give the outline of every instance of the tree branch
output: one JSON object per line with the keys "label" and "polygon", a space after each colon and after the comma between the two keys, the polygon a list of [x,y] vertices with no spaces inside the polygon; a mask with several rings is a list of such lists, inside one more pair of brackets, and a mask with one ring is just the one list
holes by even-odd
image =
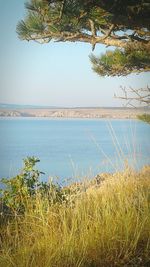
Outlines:
{"label": "tree branch", "polygon": [[111,35],[112,32],[115,27],[115,24],[112,24],[110,28],[106,34],[103,38],[104,40]]}
{"label": "tree branch", "polygon": [[[126,101],[127,101],[126,106],[130,105],[131,106],[135,107],[135,105],[131,104],[136,101],[137,102],[141,104],[147,104],[145,105],[149,107],[150,105],[150,87],[148,86],[145,88],[135,89],[131,87],[130,86],[130,91],[127,91],[126,87],[122,87],[121,85],[121,89],[123,93],[123,96],[118,96],[114,95],[115,98],[122,99]],[[129,93],[132,93],[133,95],[134,96],[130,96]],[[142,94],[144,92],[147,94]]]}
{"label": "tree branch", "polygon": [[97,34],[96,31],[94,22],[90,19],[89,20],[90,26],[93,39],[92,47],[92,51],[94,51],[96,43],[95,43],[94,39]]}
{"label": "tree branch", "polygon": [[62,3],[60,11],[59,20],[61,20],[63,15],[63,14],[65,3],[67,1],[63,0]]}

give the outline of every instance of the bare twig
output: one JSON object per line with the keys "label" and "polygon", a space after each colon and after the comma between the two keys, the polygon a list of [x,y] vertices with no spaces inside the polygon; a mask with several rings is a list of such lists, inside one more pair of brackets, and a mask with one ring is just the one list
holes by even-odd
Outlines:
{"label": "bare twig", "polygon": [[[122,99],[126,101],[126,106],[130,106],[129,105],[133,107],[136,107],[136,105],[134,105],[134,102],[138,102],[140,104],[145,104],[148,108],[150,105],[150,87],[148,86],[145,88],[133,89],[135,88],[130,87],[130,91],[125,88],[127,87],[122,87],[121,85],[121,89],[123,93],[123,96],[118,96],[114,95],[115,98]],[[129,93],[133,94],[130,97]]]}

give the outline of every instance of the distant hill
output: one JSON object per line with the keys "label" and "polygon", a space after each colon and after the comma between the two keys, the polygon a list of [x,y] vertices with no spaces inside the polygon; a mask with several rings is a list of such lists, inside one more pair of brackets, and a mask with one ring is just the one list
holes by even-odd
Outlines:
{"label": "distant hill", "polygon": [[58,108],[60,107],[54,106],[48,106],[32,105],[24,105],[14,104],[10,104],[0,103],[0,109],[5,109],[9,110],[8,109],[12,110],[13,108],[13,110],[16,109],[49,109]]}
{"label": "distant hill", "polygon": [[[50,106],[34,105],[28,105],[12,104],[0,103],[0,109],[9,110],[13,110],[30,109],[98,109],[111,109],[116,110],[120,109],[121,110],[132,109],[130,110],[135,109],[132,107],[123,107],[125,106],[119,107],[110,107],[94,106],[77,106],[71,107],[59,106]],[[147,107],[140,107],[137,109],[145,110],[145,112],[150,109],[150,107],[146,106]]]}

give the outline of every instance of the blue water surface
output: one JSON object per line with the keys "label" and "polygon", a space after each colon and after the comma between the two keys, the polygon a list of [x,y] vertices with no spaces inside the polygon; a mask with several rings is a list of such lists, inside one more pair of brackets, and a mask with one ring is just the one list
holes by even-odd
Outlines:
{"label": "blue water surface", "polygon": [[21,169],[23,164],[22,160],[28,156],[34,156],[39,157],[41,160],[37,167],[46,174],[43,178],[44,181],[50,177],[59,177],[61,181],[68,179],[76,180],[80,177],[92,177],[98,173],[105,172],[112,172],[123,169],[126,163],[137,169],[146,164],[150,164],[150,144],[149,140],[150,136],[150,125],[136,120],[109,120],[99,119],[95,120],[89,119],[58,119],[36,118],[0,118],[0,177],[10,177],[16,175]]}

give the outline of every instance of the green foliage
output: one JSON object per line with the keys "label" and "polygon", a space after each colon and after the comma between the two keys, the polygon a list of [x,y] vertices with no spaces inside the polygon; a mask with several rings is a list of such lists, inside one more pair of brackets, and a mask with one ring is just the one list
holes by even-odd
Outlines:
{"label": "green foliage", "polygon": [[116,49],[113,51],[108,51],[104,54],[103,54],[99,57],[93,55],[93,53],[90,57],[91,63],[92,63],[94,72],[101,76],[114,76],[127,75],[131,73],[132,72],[136,72],[145,71],[149,70],[150,62],[150,50],[148,49],[144,49],[144,47],[138,46],[138,48],[137,45],[135,47],[131,46],[126,47],[126,49],[122,50]]}
{"label": "green foliage", "polygon": [[90,31],[89,19],[94,19],[103,25],[106,24],[106,20],[105,16],[103,17],[104,11],[101,12],[101,10],[99,7],[99,13],[94,5],[91,9],[85,5],[84,1],[63,1],[49,1],[32,0],[24,5],[28,12],[25,20],[18,23],[17,28],[17,32],[20,38],[29,40],[32,39],[43,39],[48,37],[58,41],[61,37],[62,40],[63,34],[61,33],[75,33],[79,32],[83,30]]}
{"label": "green foliage", "polygon": [[3,185],[3,187],[0,191],[0,202],[3,204],[0,206],[4,207],[3,211],[10,209],[10,212],[20,213],[24,213],[26,207],[31,199],[35,200],[38,195],[40,195],[40,197],[47,197],[47,198],[50,203],[53,202],[58,202],[62,201],[63,197],[63,194],[60,187],[56,185],[51,182],[50,183],[42,182],[40,180],[40,175],[44,173],[36,169],[35,165],[39,162],[39,159],[34,157],[29,157],[25,159],[24,160],[24,165],[23,169],[20,174],[16,176],[9,179],[5,178],[4,178],[0,180]]}
{"label": "green foliage", "polygon": [[150,124],[150,114],[145,114],[147,113],[140,115],[137,116],[139,120],[141,120]]}

